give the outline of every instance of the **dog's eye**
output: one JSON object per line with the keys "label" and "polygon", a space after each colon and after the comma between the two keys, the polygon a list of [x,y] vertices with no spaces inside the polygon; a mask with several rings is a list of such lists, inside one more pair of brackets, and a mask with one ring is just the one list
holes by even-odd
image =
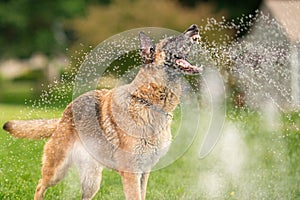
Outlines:
{"label": "dog's eye", "polygon": [[173,55],[175,59],[180,59],[183,58],[177,55]]}
{"label": "dog's eye", "polygon": [[155,50],[152,46],[150,49],[150,53],[154,53],[155,51]]}
{"label": "dog's eye", "polygon": [[193,42],[196,42],[194,43],[199,44],[200,43],[200,39],[201,39],[199,35],[193,35],[192,38]]}

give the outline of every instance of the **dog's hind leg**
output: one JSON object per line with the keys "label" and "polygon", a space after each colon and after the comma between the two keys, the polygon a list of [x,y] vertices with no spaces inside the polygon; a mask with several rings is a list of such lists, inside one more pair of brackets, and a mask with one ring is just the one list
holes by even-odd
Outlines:
{"label": "dog's hind leg", "polygon": [[71,163],[71,157],[70,157],[74,141],[74,137],[70,133],[71,130],[65,127],[62,129],[57,129],[62,132],[55,132],[48,142],[46,144],[44,148],[43,162],[42,171],[42,176],[36,189],[36,194],[35,192],[34,200],[43,200],[45,191],[47,190],[47,188],[57,184],[58,182],[64,178]]}
{"label": "dog's hind leg", "polygon": [[102,176],[102,172],[103,168],[101,164],[94,159],[84,148],[79,142],[78,143],[73,146],[75,146],[73,154],[73,158],[74,162],[77,167],[80,177],[82,189],[82,200],[89,200],[93,198],[99,189],[100,187]]}
{"label": "dog's hind leg", "polygon": [[[83,167],[80,171],[80,176],[82,188],[82,200],[91,200],[95,195],[96,194],[100,187],[102,176],[102,169],[103,168],[91,165],[90,165],[88,166],[84,166],[88,168],[87,169],[83,169]],[[95,167],[94,169],[92,168]]]}

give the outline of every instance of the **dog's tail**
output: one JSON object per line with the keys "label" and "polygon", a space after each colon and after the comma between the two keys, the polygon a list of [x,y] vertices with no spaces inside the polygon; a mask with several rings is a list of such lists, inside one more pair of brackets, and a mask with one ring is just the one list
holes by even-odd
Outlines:
{"label": "dog's tail", "polygon": [[57,127],[59,120],[60,119],[39,119],[37,120],[15,120],[9,121],[4,124],[3,129],[10,133],[12,135],[17,138],[41,139],[47,138],[51,137],[51,136]]}

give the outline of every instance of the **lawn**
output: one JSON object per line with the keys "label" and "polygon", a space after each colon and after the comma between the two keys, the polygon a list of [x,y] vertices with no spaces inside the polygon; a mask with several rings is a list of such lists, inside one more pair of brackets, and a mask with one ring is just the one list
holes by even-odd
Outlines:
{"label": "lawn", "polygon": [[[295,113],[281,116],[279,125],[275,127],[267,124],[264,117],[255,112],[237,111],[228,113],[221,137],[212,153],[203,159],[199,159],[199,148],[208,124],[205,110],[203,110],[201,121],[199,125],[199,134],[193,140],[192,146],[174,162],[168,166],[153,172],[150,177],[147,193],[147,199],[158,199],[167,200],[186,199],[190,200],[199,199],[300,199],[300,134],[295,128],[300,122],[299,115]],[[32,199],[40,176],[41,159],[43,147],[45,140],[37,141],[13,138],[4,131],[0,129],[0,199]],[[60,117],[61,110],[30,108],[25,106],[21,106],[0,104],[0,125],[9,119],[49,118]],[[45,199],[80,199],[80,189],[79,180],[76,169],[72,168],[64,181],[47,191]],[[124,199],[121,179],[114,171],[106,169],[103,174],[101,188],[94,199]]]}

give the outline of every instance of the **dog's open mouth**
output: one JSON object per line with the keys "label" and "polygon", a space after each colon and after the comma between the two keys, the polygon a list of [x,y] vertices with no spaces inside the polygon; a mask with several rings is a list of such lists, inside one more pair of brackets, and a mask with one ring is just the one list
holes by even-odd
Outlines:
{"label": "dog's open mouth", "polygon": [[180,70],[187,74],[197,74],[201,72],[201,68],[198,67],[191,64],[186,60],[182,58],[181,59],[177,59],[176,62],[176,63],[179,67]]}
{"label": "dog's open mouth", "polygon": [[[201,70],[202,69],[189,63],[186,59],[182,58],[177,58],[176,63],[179,67],[180,70],[187,74],[199,74]],[[197,31],[191,36],[190,37],[192,43],[199,44],[201,39],[199,35],[198,28]]]}

